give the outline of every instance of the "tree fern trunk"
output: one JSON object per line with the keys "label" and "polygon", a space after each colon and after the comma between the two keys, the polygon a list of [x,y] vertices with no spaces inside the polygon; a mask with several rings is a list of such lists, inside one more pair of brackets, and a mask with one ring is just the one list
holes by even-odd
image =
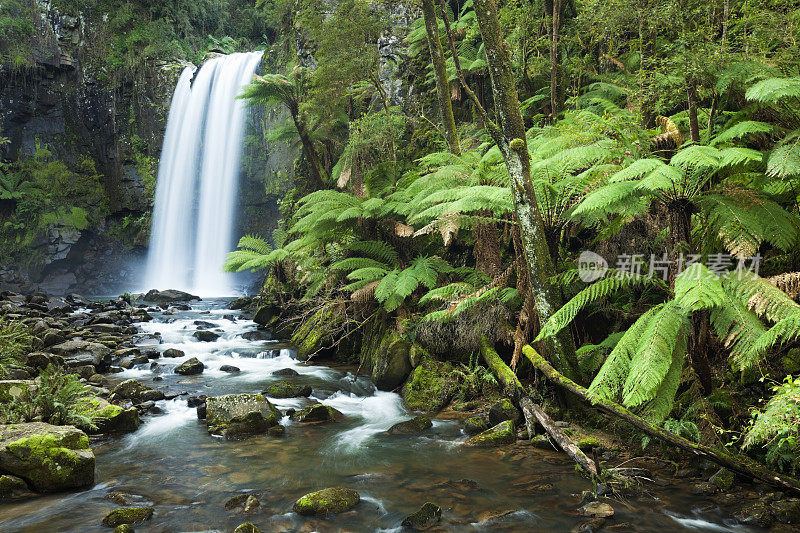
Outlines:
{"label": "tree fern trunk", "polygon": [[699,142],[700,138],[699,131],[699,124],[697,110],[697,89],[695,84],[690,80],[687,84],[688,110],[690,126],[690,140],[694,142]]}
{"label": "tree fern trunk", "polygon": [[[549,283],[554,271],[545,234],[543,221],[532,185],[530,173],[530,157],[528,152],[524,126],[510,60],[509,48],[501,33],[495,0],[475,0],[475,10],[488,61],[495,104],[499,115],[499,131],[493,131],[493,136],[504,157],[510,178],[515,208],[528,270],[530,287],[540,324],[545,322],[562,304],[560,296]],[[547,355],[552,359],[559,370],[572,376],[577,376],[577,363],[574,344],[569,331],[565,330],[558,336],[549,340],[546,346]]]}
{"label": "tree fern trunk", "polygon": [[561,0],[553,0],[551,45],[550,54],[551,69],[550,74],[550,94],[552,118],[554,123],[556,119],[560,108],[559,79],[559,44],[561,17]]}

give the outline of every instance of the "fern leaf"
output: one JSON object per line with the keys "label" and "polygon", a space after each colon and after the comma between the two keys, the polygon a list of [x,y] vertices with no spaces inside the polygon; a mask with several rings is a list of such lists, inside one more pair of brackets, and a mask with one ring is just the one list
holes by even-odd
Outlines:
{"label": "fern leaf", "polygon": [[688,311],[694,311],[713,308],[724,304],[726,297],[719,277],[701,263],[694,263],[675,278],[675,302]]}

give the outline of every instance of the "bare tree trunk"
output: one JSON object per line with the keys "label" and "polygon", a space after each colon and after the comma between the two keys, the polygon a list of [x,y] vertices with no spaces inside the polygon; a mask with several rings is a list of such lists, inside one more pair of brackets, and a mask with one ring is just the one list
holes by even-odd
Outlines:
{"label": "bare tree trunk", "polygon": [[559,51],[558,47],[559,43],[561,19],[561,0],[553,0],[551,44],[550,55],[551,68],[550,75],[550,88],[551,92],[550,97],[551,102],[552,122],[556,121],[560,108],[559,81]]}
{"label": "bare tree trunk", "polygon": [[[503,154],[510,178],[516,214],[519,222],[520,233],[528,268],[530,286],[540,324],[545,323],[562,304],[560,294],[551,287],[550,280],[555,271],[551,260],[542,217],[533,188],[530,171],[530,157],[527,147],[526,134],[510,60],[509,48],[501,33],[495,0],[475,0],[475,10],[488,61],[495,104],[498,111],[500,126],[487,119],[487,128]],[[577,363],[573,339],[567,329],[556,337],[551,337],[547,342],[545,348],[559,370],[572,376],[577,376]],[[472,91],[466,91],[470,97],[474,98]]]}
{"label": "bare tree trunk", "polygon": [[690,126],[690,140],[694,142],[699,142],[700,138],[699,131],[699,125],[697,111],[697,91],[696,86],[693,81],[687,81],[688,110]]}
{"label": "bare tree trunk", "polygon": [[444,56],[439,36],[434,0],[422,0],[423,15],[426,27],[427,37],[435,79],[440,113],[449,150],[456,155],[460,154],[460,147],[454,119]]}
{"label": "bare tree trunk", "polygon": [[790,477],[777,474],[746,456],[729,454],[710,447],[694,443],[661,427],[655,426],[615,402],[607,400],[591,401],[588,396],[587,390],[561,374],[530,346],[526,346],[523,351],[532,364],[554,384],[565,389],[591,404],[600,411],[624,420],[645,433],[693,454],[713,462],[745,477],[756,479],[796,495],[800,494],[800,482]]}

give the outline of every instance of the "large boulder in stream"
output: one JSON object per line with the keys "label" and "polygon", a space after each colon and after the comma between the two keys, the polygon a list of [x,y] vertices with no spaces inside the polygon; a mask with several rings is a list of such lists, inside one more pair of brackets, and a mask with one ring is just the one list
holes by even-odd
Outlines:
{"label": "large boulder in stream", "polygon": [[266,433],[268,428],[277,424],[280,418],[280,413],[262,394],[237,394],[206,398],[206,419],[209,431],[213,433],[222,435],[229,439],[236,439],[245,438],[253,435]]}
{"label": "large boulder in stream", "polygon": [[185,375],[194,375],[201,374],[205,367],[203,363],[195,357],[193,357],[177,366],[174,371],[176,374]]}
{"label": "large boulder in stream", "polygon": [[294,503],[293,509],[296,513],[309,516],[335,514],[344,512],[349,510],[356,506],[360,501],[360,497],[359,493],[351,489],[340,487],[333,487],[324,489],[304,495]]}
{"label": "large boulder in stream", "polygon": [[491,426],[493,426],[510,419],[517,426],[521,424],[523,420],[523,416],[521,412],[509,399],[503,398],[498,401],[490,408],[489,415],[489,422]]}
{"label": "large boulder in stream", "polygon": [[141,299],[146,302],[161,303],[183,302],[192,301],[200,301],[201,297],[177,290],[172,289],[160,291],[153,289],[146,293]]}
{"label": "large boulder in stream", "polygon": [[453,377],[453,366],[449,363],[441,362],[426,356],[412,372],[402,389],[403,400],[409,409],[436,413],[449,403],[456,389]]}
{"label": "large boulder in stream", "polygon": [[395,435],[408,435],[419,434],[432,427],[432,423],[429,417],[425,416],[418,416],[409,420],[395,424],[387,432],[388,434]]}
{"label": "large boulder in stream", "polygon": [[400,334],[394,331],[390,331],[383,338],[377,350],[371,354],[373,365],[371,376],[373,382],[379,390],[389,391],[393,390],[402,384],[410,374],[412,369],[409,357],[411,344],[402,338]]}
{"label": "large boulder in stream", "polygon": [[151,389],[134,379],[130,379],[120,383],[112,390],[112,401],[119,399],[128,399],[136,403],[140,403],[146,401],[157,401],[162,400],[166,397],[162,391]]}
{"label": "large boulder in stream", "polygon": [[466,440],[466,445],[476,447],[495,447],[514,443],[516,439],[515,427],[513,421],[507,420]]}
{"label": "large boulder in stream", "polygon": [[89,446],[88,436],[82,431],[72,426],[55,426],[40,422],[33,422],[0,426],[0,471],[16,476],[24,480],[33,489],[40,492],[53,492],[88,487],[94,484],[95,457]]}
{"label": "large boulder in stream", "polygon": [[206,330],[199,330],[194,332],[192,336],[199,341],[204,342],[212,342],[217,340],[220,336],[219,334],[212,331]]}
{"label": "large boulder in stream", "polygon": [[117,434],[135,432],[140,425],[140,421],[137,408],[133,407],[126,409],[117,405],[110,404],[109,402],[101,398],[95,397],[89,401],[89,407],[82,414],[87,417],[91,418],[96,428],[81,428],[91,433]]}

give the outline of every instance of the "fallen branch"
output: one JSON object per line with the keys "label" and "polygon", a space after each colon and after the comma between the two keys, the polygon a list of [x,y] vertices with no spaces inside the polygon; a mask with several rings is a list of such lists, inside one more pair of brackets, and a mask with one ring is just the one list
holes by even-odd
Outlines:
{"label": "fallen branch", "polygon": [[624,420],[644,432],[691,453],[704,458],[745,477],[755,479],[800,496],[800,482],[790,477],[777,474],[750,458],[737,454],[728,454],[707,446],[692,442],[663,428],[651,424],[617,403],[607,400],[593,401],[589,399],[586,389],[564,376],[556,370],[534,349],[530,345],[523,347],[523,352],[530,362],[553,383],[565,389],[604,412]]}
{"label": "fallen branch", "polygon": [[497,378],[503,385],[505,390],[518,398],[526,422],[526,426],[530,437],[535,436],[533,417],[542,426],[553,441],[585,472],[594,477],[598,477],[598,471],[595,464],[589,459],[553,421],[546,413],[527,396],[523,392],[523,387],[516,375],[502,360],[484,336],[481,341],[481,353],[484,360]]}

